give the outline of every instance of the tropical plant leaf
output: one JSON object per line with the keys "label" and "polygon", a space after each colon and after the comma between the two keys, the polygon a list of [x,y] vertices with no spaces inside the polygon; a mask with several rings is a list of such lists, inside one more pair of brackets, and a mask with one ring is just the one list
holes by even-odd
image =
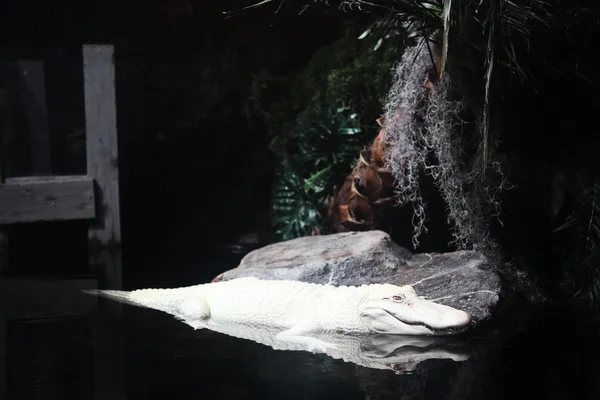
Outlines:
{"label": "tropical plant leaf", "polygon": [[[259,7],[270,3],[274,1],[275,0],[265,0],[258,2],[245,7],[240,8],[232,11],[224,11],[223,14],[227,15],[235,13],[242,11]],[[281,8],[281,3],[280,6]]]}
{"label": "tropical plant leaf", "polygon": [[[391,78],[390,71],[403,49],[402,42],[390,43],[396,39],[390,32],[378,26],[371,27],[371,35],[366,35],[361,41],[355,40],[364,30],[363,26],[349,24],[344,27],[343,36],[333,43],[318,50],[305,68],[288,76],[271,76],[266,70],[254,75],[245,107],[246,117],[253,119],[258,117],[264,121],[272,135],[270,148],[275,156],[277,170],[272,195],[272,221],[280,238],[288,239],[309,234],[319,226],[326,214],[329,198],[332,194],[334,186],[340,185],[354,165],[362,148],[373,140],[378,130],[375,120],[381,116],[381,100],[387,92]],[[384,43],[376,52],[372,50],[382,37],[390,42]]]}
{"label": "tropical plant leaf", "polygon": [[448,47],[450,28],[451,16],[452,4],[452,0],[444,0],[443,15],[443,23],[444,21],[443,34],[442,49],[440,71],[439,69],[440,79],[444,75],[447,59],[448,51]]}
{"label": "tropical plant leaf", "polygon": [[[342,3],[350,8],[369,8],[370,12],[381,13],[379,23],[385,25],[401,26],[411,36],[416,36],[428,43],[433,32],[441,31],[441,64],[438,71],[440,78],[444,74],[453,38],[460,36],[466,30],[474,34],[462,38],[483,54],[485,62],[484,103],[481,145],[482,179],[486,179],[486,172],[489,162],[489,149],[491,140],[499,115],[492,115],[503,88],[495,70],[499,67],[506,67],[509,72],[516,75],[520,80],[534,84],[533,74],[526,66],[530,64],[529,59],[536,56],[528,54],[531,32],[549,28],[552,17],[548,11],[550,5],[544,0],[447,0],[429,1],[407,0],[347,0]],[[477,37],[477,31],[481,32],[481,37]]]}
{"label": "tropical plant leaf", "polygon": [[359,135],[362,131],[355,113],[348,107],[342,107],[334,104],[318,105],[301,113],[291,131],[278,141],[275,150],[280,162],[273,193],[273,221],[278,235],[285,240],[308,235],[316,228],[321,228],[322,220],[326,213],[327,200],[333,191],[333,187],[344,178],[367,138]]}
{"label": "tropical plant leaf", "polygon": [[486,20],[483,25],[487,31],[487,51],[486,55],[485,88],[483,118],[484,120],[482,130],[481,158],[482,162],[482,179],[485,179],[485,174],[487,169],[488,161],[489,141],[491,126],[491,110],[492,80],[495,64],[496,66],[496,45],[498,41],[498,29],[502,28],[499,26],[503,10],[503,0],[496,1],[490,1]]}

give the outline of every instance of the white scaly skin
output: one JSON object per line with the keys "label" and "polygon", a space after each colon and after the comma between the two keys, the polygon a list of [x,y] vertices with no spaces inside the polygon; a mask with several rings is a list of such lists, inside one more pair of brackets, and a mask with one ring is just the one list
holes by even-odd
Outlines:
{"label": "white scaly skin", "polygon": [[[233,325],[250,328],[271,327],[279,330],[278,338],[290,342],[297,340],[304,343],[307,336],[329,331],[359,334],[437,335],[458,333],[468,326],[470,319],[468,313],[420,298],[410,286],[401,287],[387,284],[376,284],[353,287],[325,285],[293,281],[263,280],[255,278],[240,278],[232,280],[173,289],[143,289],[130,292],[93,290],[85,292],[96,294],[122,302],[163,311],[174,316],[195,329],[207,329],[235,336],[229,328]],[[313,347],[319,347],[318,341],[312,343]]]}

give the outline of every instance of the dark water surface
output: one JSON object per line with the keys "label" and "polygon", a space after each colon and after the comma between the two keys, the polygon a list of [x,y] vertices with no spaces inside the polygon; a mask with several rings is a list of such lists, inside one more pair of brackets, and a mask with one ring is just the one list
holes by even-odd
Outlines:
{"label": "dark water surface", "polygon": [[[11,400],[44,399],[381,399],[600,399],[600,368],[597,330],[582,317],[559,307],[551,307],[509,319],[497,327],[492,327],[467,340],[471,355],[467,361],[427,360],[409,374],[396,374],[392,371],[371,369],[331,358],[326,355],[295,351],[279,351],[257,343],[207,331],[196,331],[166,315],[154,311],[125,306],[115,310],[103,301],[93,315],[72,318],[31,321],[9,321],[7,325],[6,398]],[[150,272],[142,277],[128,279],[127,288],[188,285],[207,281],[217,273],[236,265],[239,260],[237,255],[207,257],[203,262],[214,266],[213,270],[203,270],[200,274],[191,263],[188,271],[169,275],[160,286],[157,282],[161,275]]]}

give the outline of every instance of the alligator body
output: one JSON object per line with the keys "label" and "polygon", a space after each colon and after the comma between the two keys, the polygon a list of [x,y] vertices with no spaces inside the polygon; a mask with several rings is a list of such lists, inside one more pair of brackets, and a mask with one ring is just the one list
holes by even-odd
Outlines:
{"label": "alligator body", "polygon": [[[471,318],[466,312],[420,298],[410,286],[398,286],[386,284],[375,284],[359,286],[335,286],[293,281],[263,280],[255,278],[239,278],[234,280],[170,289],[144,289],[131,291],[87,290],[86,293],[95,294],[124,303],[157,310],[170,314],[195,329],[207,329],[229,335],[237,336],[231,326],[251,328],[267,327],[278,331],[276,339],[291,343],[298,339],[300,343],[306,344],[305,338],[326,332],[351,334],[422,335],[448,335],[462,332],[467,329]],[[313,347],[320,346],[317,340]]]}

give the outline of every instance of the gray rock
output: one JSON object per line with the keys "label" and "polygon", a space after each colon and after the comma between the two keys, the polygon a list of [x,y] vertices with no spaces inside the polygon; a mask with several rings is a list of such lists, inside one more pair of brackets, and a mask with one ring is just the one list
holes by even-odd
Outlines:
{"label": "gray rock", "polygon": [[357,285],[373,283],[387,283],[399,285],[412,285],[419,295],[429,299],[467,312],[472,316],[472,326],[490,318],[499,301],[501,289],[501,279],[493,267],[481,253],[473,251],[460,251],[448,253],[431,253],[413,254],[408,250],[393,243],[388,234],[381,231],[349,232],[317,236],[310,236],[272,244],[251,252],[244,257],[239,266],[216,277],[214,281],[228,280],[250,276],[265,279],[282,279],[339,285]]}

